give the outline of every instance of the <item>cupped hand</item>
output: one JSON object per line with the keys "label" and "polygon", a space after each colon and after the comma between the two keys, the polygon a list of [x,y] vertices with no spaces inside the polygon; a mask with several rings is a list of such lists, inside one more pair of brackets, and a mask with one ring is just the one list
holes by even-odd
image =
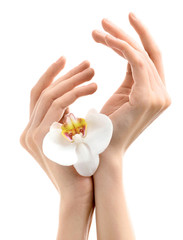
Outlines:
{"label": "cupped hand", "polygon": [[93,31],[93,37],[95,41],[103,44],[109,47],[122,57],[127,60],[127,69],[125,79],[116,91],[105,104],[102,109],[101,112],[109,116],[113,122],[114,130],[113,136],[110,144],[105,152],[111,151],[117,153],[124,153],[129,146],[148,125],[153,121],[169,106],[171,101],[166,89],[161,53],[146,27],[141,22],[134,14],[130,13],[129,16],[129,21],[138,34],[141,40],[143,46],[140,45],[122,30],[107,19],[103,19],[102,23],[103,27],[106,32],[102,32],[97,30]]}
{"label": "cupped hand", "polygon": [[86,198],[93,195],[93,185],[91,177],[81,177],[72,166],[66,167],[60,165],[46,158],[42,151],[42,143],[45,136],[53,122],[63,122],[64,117],[69,111],[68,106],[70,105],[80,97],[92,94],[96,91],[97,85],[93,83],[84,86],[78,87],[77,86],[87,81],[91,80],[94,75],[94,70],[90,66],[89,62],[85,61],[52,83],[52,82],[59,72],[64,68],[65,62],[65,58],[61,57],[49,67],[32,89],[30,100],[30,118],[28,124],[20,137],[20,141],[23,147],[33,156],[49,177],[63,198],[68,196],[68,199]]}

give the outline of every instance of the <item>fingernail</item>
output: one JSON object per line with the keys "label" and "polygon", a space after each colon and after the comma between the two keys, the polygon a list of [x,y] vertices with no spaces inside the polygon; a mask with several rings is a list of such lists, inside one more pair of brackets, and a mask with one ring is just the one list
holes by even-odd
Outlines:
{"label": "fingernail", "polygon": [[85,65],[87,65],[89,67],[90,66],[90,62],[88,60],[84,60],[84,61],[80,63],[80,66]]}
{"label": "fingernail", "polygon": [[66,57],[62,56],[55,62],[58,63],[64,60],[65,58]]}
{"label": "fingernail", "polygon": [[107,24],[112,24],[112,22],[107,18],[103,18],[102,21],[102,25],[106,23]]}
{"label": "fingernail", "polygon": [[95,33],[101,34],[103,32],[99,30],[94,30]]}
{"label": "fingernail", "polygon": [[133,19],[136,20],[137,18],[135,14],[131,12],[130,14]]}
{"label": "fingernail", "polygon": [[109,22],[111,21],[107,18],[103,18],[102,22],[103,21]]}

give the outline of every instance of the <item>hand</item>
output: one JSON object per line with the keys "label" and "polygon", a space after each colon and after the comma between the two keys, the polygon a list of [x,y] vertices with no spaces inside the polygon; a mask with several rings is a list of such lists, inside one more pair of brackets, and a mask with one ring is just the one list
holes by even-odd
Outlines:
{"label": "hand", "polygon": [[109,47],[122,57],[128,61],[126,75],[124,80],[121,85],[102,108],[101,112],[109,116],[112,120],[114,129],[112,138],[108,147],[100,156],[100,165],[94,176],[96,215],[97,230],[98,238],[103,239],[123,239],[134,240],[135,237],[129,216],[126,203],[123,184],[122,163],[123,156],[127,148],[148,125],[164,110],[170,105],[170,99],[166,90],[161,55],[155,43],[147,30],[137,18],[132,14],[128,15],[131,24],[140,36],[143,46],[139,46],[131,37],[108,20],[104,19],[102,23],[104,29],[108,34],[94,30],[93,37],[95,41],[103,44]]}
{"label": "hand", "polygon": [[33,88],[31,92],[30,107],[30,119],[28,124],[21,136],[20,141],[23,147],[35,158],[54,184],[64,199],[67,198],[67,201],[80,199],[84,199],[91,202],[93,198],[93,187],[92,178],[83,177],[78,174],[73,167],[65,167],[53,162],[46,158],[42,151],[42,142],[52,123],[56,121],[58,122],[62,122],[65,116],[69,111],[68,106],[74,102],[79,97],[92,94],[96,91],[97,87],[95,83],[76,88],[79,85],[87,81],[91,80],[94,75],[94,70],[89,67],[89,62],[85,61],[75,68],[63,76],[59,78],[53,84],[52,82],[58,73],[64,68],[65,62],[65,58],[61,57],[58,61],[52,64],[39,80]]}
{"label": "hand", "polygon": [[165,83],[162,60],[161,54],[156,44],[148,31],[142,23],[131,13],[129,17],[130,22],[140,37],[143,47],[138,45],[135,41],[122,30],[106,19],[102,20],[103,29],[110,34],[108,34],[95,30],[93,33],[93,37],[95,41],[103,44],[109,47],[122,57],[128,61],[126,75],[122,84],[106,103],[102,108],[101,112],[109,116],[113,122],[114,130],[113,136],[110,144],[105,153],[112,150],[112,152],[116,153],[120,152],[124,153],[128,147],[148,125],[158,117],[170,104],[170,98],[166,90]]}

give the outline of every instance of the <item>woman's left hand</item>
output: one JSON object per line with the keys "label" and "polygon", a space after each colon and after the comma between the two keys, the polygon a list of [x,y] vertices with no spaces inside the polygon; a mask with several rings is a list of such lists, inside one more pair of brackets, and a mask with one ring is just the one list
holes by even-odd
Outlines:
{"label": "woman's left hand", "polygon": [[121,29],[105,18],[102,22],[104,30],[109,33],[109,34],[95,30],[93,33],[93,37],[95,41],[103,44],[109,47],[122,57],[128,61],[126,75],[124,80],[117,90],[106,103],[102,108],[101,112],[109,116],[113,122],[114,130],[113,136],[110,144],[104,153],[108,155],[111,150],[115,154],[120,153],[124,153],[129,146],[147,126],[159,116],[170,104],[170,98],[166,90],[163,66],[161,54],[156,44],[152,38],[149,32],[140,21],[133,14],[129,14],[129,19],[131,24],[139,35],[142,42],[143,47],[141,46]]}

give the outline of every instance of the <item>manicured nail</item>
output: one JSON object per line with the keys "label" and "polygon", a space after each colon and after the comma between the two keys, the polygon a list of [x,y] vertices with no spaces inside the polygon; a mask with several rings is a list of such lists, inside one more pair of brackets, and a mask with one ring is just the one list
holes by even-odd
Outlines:
{"label": "manicured nail", "polygon": [[110,23],[111,22],[108,18],[104,18],[103,17],[102,22],[105,22]]}
{"label": "manicured nail", "polygon": [[99,30],[94,30],[95,33],[101,34],[103,32]]}
{"label": "manicured nail", "polygon": [[137,18],[135,14],[131,12],[130,14],[133,19],[136,20]]}
{"label": "manicured nail", "polygon": [[66,57],[62,56],[55,62],[58,63],[59,63],[65,59],[65,58]]}
{"label": "manicured nail", "polygon": [[107,18],[103,18],[103,21],[109,21],[109,19]]}
{"label": "manicured nail", "polygon": [[87,65],[89,67],[90,66],[90,62],[88,60],[84,60],[84,61],[80,63],[80,66],[85,65]]}

